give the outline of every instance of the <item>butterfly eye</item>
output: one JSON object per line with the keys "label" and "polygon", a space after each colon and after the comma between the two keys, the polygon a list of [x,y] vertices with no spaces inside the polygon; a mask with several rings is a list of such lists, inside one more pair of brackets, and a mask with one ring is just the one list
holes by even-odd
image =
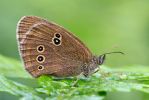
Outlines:
{"label": "butterfly eye", "polygon": [[57,38],[54,38],[53,41],[55,45],[60,45],[61,41]]}
{"label": "butterfly eye", "polygon": [[45,61],[45,57],[42,55],[38,55],[36,59],[38,61],[36,62],[43,63]]}
{"label": "butterfly eye", "polygon": [[43,70],[44,68],[44,66],[40,65],[38,66],[38,70]]}
{"label": "butterfly eye", "polygon": [[60,38],[61,36],[58,32],[57,34],[56,32],[55,37]]}
{"label": "butterfly eye", "polygon": [[37,45],[37,51],[40,53],[44,52],[45,48],[43,45],[39,45],[38,47]]}

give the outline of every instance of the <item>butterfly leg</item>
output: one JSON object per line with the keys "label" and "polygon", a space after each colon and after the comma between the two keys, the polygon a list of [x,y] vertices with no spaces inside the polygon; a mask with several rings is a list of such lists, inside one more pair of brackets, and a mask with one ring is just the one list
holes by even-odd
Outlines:
{"label": "butterfly leg", "polygon": [[82,66],[82,72],[85,77],[88,77],[90,73],[90,70],[86,64]]}
{"label": "butterfly leg", "polygon": [[79,78],[77,77],[75,77],[75,81],[73,81],[72,85],[73,87],[77,87],[77,85]]}
{"label": "butterfly leg", "polygon": [[98,69],[93,72],[94,73],[96,73],[100,70]]}
{"label": "butterfly leg", "polygon": [[74,77],[75,79],[72,84],[72,86],[77,87],[77,84],[80,78],[81,76],[82,78],[83,73],[82,73],[79,75]]}

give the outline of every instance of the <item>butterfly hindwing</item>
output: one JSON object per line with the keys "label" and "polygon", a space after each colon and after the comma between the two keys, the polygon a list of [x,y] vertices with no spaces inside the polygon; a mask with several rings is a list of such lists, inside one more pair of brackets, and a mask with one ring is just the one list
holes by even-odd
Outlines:
{"label": "butterfly hindwing", "polygon": [[28,17],[23,17],[20,21],[18,25],[17,37],[18,39],[19,48],[21,55],[22,58],[25,65],[26,70],[35,77],[37,77],[44,74],[50,74],[56,76],[73,76],[77,74],[81,73],[81,68],[82,64],[89,62],[92,56],[92,55],[88,48],[76,37],[74,35],[63,28],[53,23],[51,23],[45,20],[38,17],[30,16],[26,16]]}

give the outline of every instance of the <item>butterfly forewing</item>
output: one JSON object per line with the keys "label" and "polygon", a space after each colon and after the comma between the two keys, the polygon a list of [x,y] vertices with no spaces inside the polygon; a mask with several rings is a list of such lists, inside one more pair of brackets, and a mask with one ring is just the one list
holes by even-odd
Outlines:
{"label": "butterfly forewing", "polygon": [[19,48],[25,67],[28,72],[35,77],[37,77],[44,74],[50,74],[56,76],[73,76],[81,73],[80,67],[85,63],[87,63],[92,59],[92,55],[88,48],[76,37],[74,35],[63,28],[53,23],[51,23],[45,20],[38,17],[30,16],[26,16],[28,17],[24,17],[19,21],[18,26],[17,36],[18,40]]}

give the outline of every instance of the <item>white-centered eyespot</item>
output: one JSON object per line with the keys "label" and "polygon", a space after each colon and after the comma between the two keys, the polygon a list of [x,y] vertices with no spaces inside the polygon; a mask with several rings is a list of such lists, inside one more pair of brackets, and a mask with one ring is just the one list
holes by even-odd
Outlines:
{"label": "white-centered eyespot", "polygon": [[44,66],[43,65],[39,65],[38,68],[38,70],[43,70],[44,68]]}
{"label": "white-centered eyespot", "polygon": [[43,63],[45,61],[45,57],[42,55],[38,55],[36,58],[37,62],[39,63]]}
{"label": "white-centered eyespot", "polygon": [[60,33],[56,33],[53,35],[57,38],[60,38],[61,40],[61,34]]}
{"label": "white-centered eyespot", "polygon": [[53,44],[57,46],[61,45],[61,40],[57,38],[53,38],[52,40]]}
{"label": "white-centered eyespot", "polygon": [[41,53],[45,51],[45,49],[44,45],[41,45],[37,46],[37,50],[40,54]]}

